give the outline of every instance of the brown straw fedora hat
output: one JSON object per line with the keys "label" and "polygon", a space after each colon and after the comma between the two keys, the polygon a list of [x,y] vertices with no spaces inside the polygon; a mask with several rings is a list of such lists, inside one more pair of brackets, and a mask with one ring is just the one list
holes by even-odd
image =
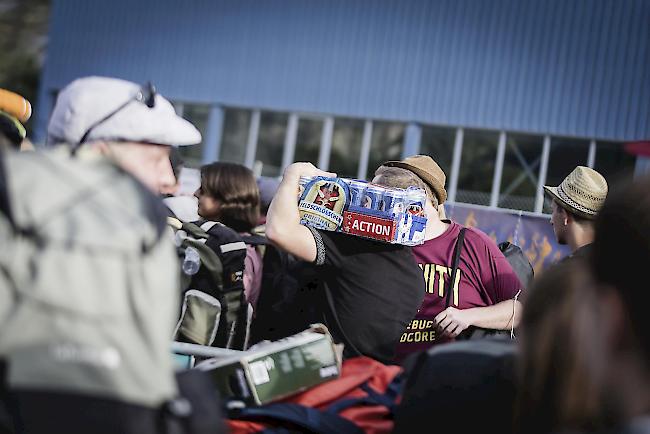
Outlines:
{"label": "brown straw fedora hat", "polygon": [[582,166],[577,166],[562,182],[558,187],[544,186],[544,190],[554,199],[558,201],[563,208],[579,216],[593,220],[601,208],[608,192],[608,186],[606,181],[602,175],[596,171],[588,167]]}
{"label": "brown straw fedora hat", "polygon": [[447,194],[445,187],[446,177],[444,172],[434,160],[430,156],[424,155],[415,155],[407,158],[401,161],[386,161],[383,166],[404,168],[412,172],[422,179],[426,184],[430,186],[437,198],[439,204],[444,203],[447,198]]}

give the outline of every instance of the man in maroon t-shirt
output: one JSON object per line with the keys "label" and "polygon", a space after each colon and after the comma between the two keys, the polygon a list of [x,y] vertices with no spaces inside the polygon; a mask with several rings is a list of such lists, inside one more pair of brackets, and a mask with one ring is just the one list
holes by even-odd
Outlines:
{"label": "man in maroon t-shirt", "polygon": [[[383,164],[376,172],[373,182],[387,186],[405,188],[409,186],[419,186],[427,191],[426,211],[428,219],[424,244],[414,247],[413,252],[417,262],[423,270],[426,286],[425,298],[418,312],[403,334],[398,345],[396,360],[401,361],[410,353],[424,350],[436,344],[449,341],[471,326],[491,329],[506,330],[517,325],[520,315],[521,305],[517,298],[522,285],[509,263],[493,241],[483,232],[475,228],[467,228],[461,252],[455,284],[450,286],[454,249],[462,225],[441,218],[438,208],[446,199],[445,174],[430,156],[416,155],[401,161],[390,161]],[[447,293],[452,291],[448,307],[446,303]]]}

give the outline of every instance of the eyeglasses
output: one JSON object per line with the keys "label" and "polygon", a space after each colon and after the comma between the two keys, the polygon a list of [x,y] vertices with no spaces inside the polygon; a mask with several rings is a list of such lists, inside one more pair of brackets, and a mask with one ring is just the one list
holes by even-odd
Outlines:
{"label": "eyeglasses", "polygon": [[155,105],[155,101],[156,91],[154,86],[149,82],[142,86],[134,96],[130,98],[118,107],[90,126],[84,133],[79,141],[72,150],[73,156],[77,151],[86,141],[91,132],[97,127],[102,124],[122,110],[133,101],[137,101],[142,103],[152,109]]}

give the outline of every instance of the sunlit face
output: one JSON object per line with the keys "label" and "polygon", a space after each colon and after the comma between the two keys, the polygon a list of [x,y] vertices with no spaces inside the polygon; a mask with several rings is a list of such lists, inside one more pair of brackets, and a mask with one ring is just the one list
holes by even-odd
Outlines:
{"label": "sunlit face", "polygon": [[159,194],[177,184],[174,176],[169,157],[170,150],[169,146],[130,142],[124,142],[122,143],[112,143],[100,148],[106,154],[112,156],[119,165],[125,170],[130,173],[140,181],[154,193]]}
{"label": "sunlit face", "polygon": [[552,203],[552,212],[550,222],[553,227],[556,239],[559,244],[563,245],[567,244],[566,236],[567,224],[568,223],[566,211],[554,200]]}
{"label": "sunlit face", "polygon": [[201,186],[195,191],[194,195],[198,200],[198,213],[202,218],[210,220],[218,220],[218,216],[219,204],[218,200],[209,195],[205,193],[203,186]]}

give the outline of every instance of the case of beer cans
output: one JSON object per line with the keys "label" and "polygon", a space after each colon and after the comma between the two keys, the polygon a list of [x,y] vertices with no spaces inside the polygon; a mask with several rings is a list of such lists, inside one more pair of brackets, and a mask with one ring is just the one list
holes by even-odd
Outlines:
{"label": "case of beer cans", "polygon": [[389,188],[356,179],[322,177],[301,177],[300,184],[303,188],[299,201],[299,210],[302,224],[311,226],[324,230],[341,232],[384,242],[411,245],[423,244],[427,219],[425,213],[426,192],[422,188],[411,187],[407,189]]}

